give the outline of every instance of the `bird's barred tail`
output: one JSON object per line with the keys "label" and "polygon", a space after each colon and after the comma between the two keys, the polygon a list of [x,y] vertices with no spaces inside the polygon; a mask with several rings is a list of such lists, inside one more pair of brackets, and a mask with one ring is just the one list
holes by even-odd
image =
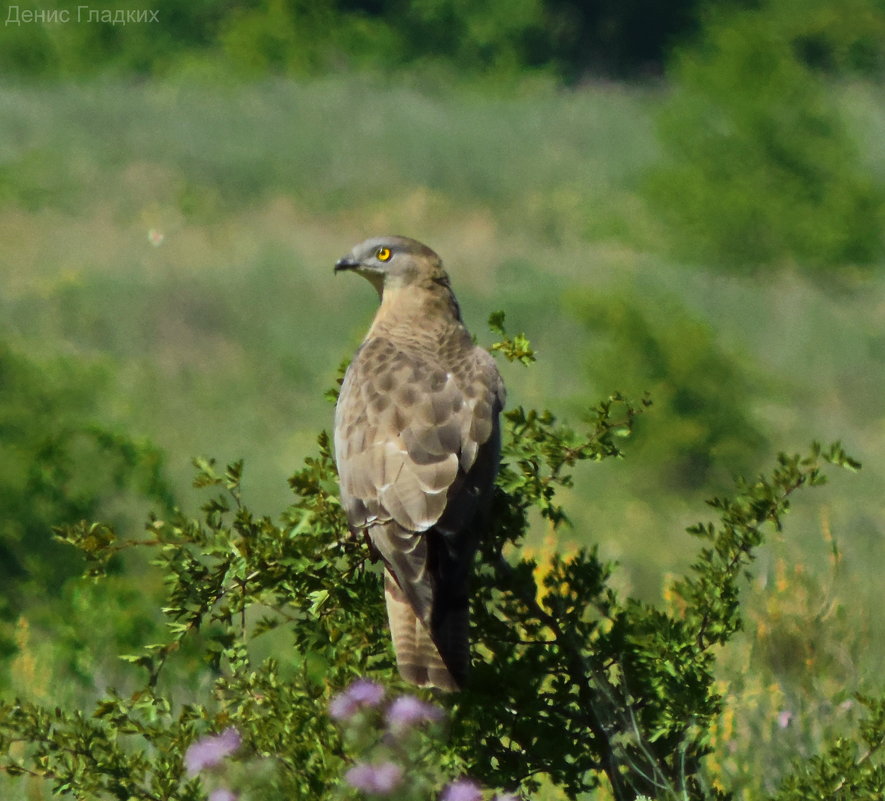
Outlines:
{"label": "bird's barred tail", "polygon": [[[449,669],[427,628],[416,615],[411,605],[394,577],[385,569],[385,596],[390,628],[399,671],[404,680],[420,686],[433,686],[446,691],[458,691],[461,685]],[[443,647],[451,650],[452,656],[458,661],[451,664],[463,683],[469,646],[466,615],[457,632],[452,625],[448,626]]]}

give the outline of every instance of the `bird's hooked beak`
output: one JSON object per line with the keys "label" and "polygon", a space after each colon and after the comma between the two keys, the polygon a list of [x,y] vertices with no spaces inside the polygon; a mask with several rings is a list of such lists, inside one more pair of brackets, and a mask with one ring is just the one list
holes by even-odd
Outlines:
{"label": "bird's hooked beak", "polygon": [[354,259],[352,255],[348,254],[348,255],[338,260],[335,265],[334,270],[335,273],[346,270],[352,270],[358,268],[361,263]]}

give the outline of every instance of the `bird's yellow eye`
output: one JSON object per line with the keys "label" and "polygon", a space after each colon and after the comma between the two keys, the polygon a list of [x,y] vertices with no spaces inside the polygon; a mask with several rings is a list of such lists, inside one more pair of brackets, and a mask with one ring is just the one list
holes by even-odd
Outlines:
{"label": "bird's yellow eye", "polygon": [[379,247],[377,250],[375,255],[378,260],[384,262],[388,261],[391,257],[392,253],[390,249],[386,247]]}

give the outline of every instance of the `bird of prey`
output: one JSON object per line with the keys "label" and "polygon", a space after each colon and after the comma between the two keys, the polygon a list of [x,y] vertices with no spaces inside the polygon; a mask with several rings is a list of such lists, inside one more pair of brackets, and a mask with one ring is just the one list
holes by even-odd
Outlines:
{"label": "bird of prey", "polygon": [[504,385],[491,355],[474,343],[462,321],[460,310],[439,256],[424,244],[405,237],[389,236],[365,240],[335,264],[335,272],[351,270],[367,278],[379,293],[380,305],[370,328],[345,375],[336,408],[334,443],[343,504],[352,533],[364,533],[383,562],[386,605],[398,668],[404,680],[449,691],[463,688],[469,664],[468,597],[471,568],[497,472],[500,450],[499,414],[505,401]]}

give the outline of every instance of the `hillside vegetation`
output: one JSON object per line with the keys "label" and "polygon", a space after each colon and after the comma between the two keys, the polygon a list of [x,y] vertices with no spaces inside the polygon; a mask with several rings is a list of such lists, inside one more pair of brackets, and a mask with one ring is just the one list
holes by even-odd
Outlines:
{"label": "hillside vegetation", "polygon": [[[671,577],[685,573],[698,545],[683,530],[704,515],[703,499],[730,492],[735,474],[755,477],[779,451],[798,451],[814,440],[840,440],[864,468],[794,502],[784,533],[767,541],[744,587],[746,629],[724,650],[716,673],[726,709],[711,735],[708,780],[746,800],[770,797],[797,756],[807,757],[857,720],[856,691],[881,692],[885,629],[877,610],[884,562],[885,397],[885,95],[875,33],[885,27],[877,4],[851,0],[835,25],[825,3],[812,3],[801,18],[787,0],[754,10],[715,13],[683,29],[681,46],[654,45],[653,61],[671,60],[666,79],[612,82],[587,78],[593,65],[553,62],[539,44],[534,67],[518,47],[507,64],[488,65],[474,41],[477,65],[464,80],[451,79],[452,52],[431,66],[397,50],[396,64],[342,65],[326,50],[307,66],[294,64],[295,39],[282,49],[278,68],[242,65],[285,4],[263,3],[215,25],[211,48],[168,43],[163,57],[138,70],[136,31],[118,32],[122,56],[97,75],[76,59],[96,30],[5,29],[15,63],[0,86],[0,572],[0,692],[85,709],[110,686],[129,693],[139,682],[117,656],[161,638],[162,574],[139,552],[116,555],[98,584],[75,578],[88,566],[75,551],[52,540],[52,527],[86,519],[108,521],[124,537],[139,537],[150,509],[160,520],[206,502],[205,490],[192,487],[193,456],[245,462],[241,493],[253,512],[278,518],[293,496],[287,480],[316,449],[317,433],[331,426],[332,406],[325,396],[368,325],[377,299],[367,283],[331,272],[334,261],[367,235],[399,232],[427,242],[444,257],[470,329],[483,345],[494,341],[485,320],[501,309],[509,332],[526,332],[539,357],[532,369],[502,364],[511,407],[547,408],[575,428],[612,392],[651,401],[620,446],[625,458],[575,465],[575,484],[559,490],[572,524],[555,530],[537,516],[523,547],[542,564],[590,545],[619,565],[611,581],[619,591],[651,603],[675,604]],[[207,694],[216,674],[185,646],[173,674],[179,699]],[[352,13],[347,35],[394,37],[383,17]],[[0,795],[9,799],[49,797],[46,786],[0,779]],[[285,659],[286,639],[274,633],[258,648]],[[541,2],[526,4],[525,30],[541,24]],[[16,53],[36,53],[33,70]],[[21,38],[40,35],[43,51]]]}

